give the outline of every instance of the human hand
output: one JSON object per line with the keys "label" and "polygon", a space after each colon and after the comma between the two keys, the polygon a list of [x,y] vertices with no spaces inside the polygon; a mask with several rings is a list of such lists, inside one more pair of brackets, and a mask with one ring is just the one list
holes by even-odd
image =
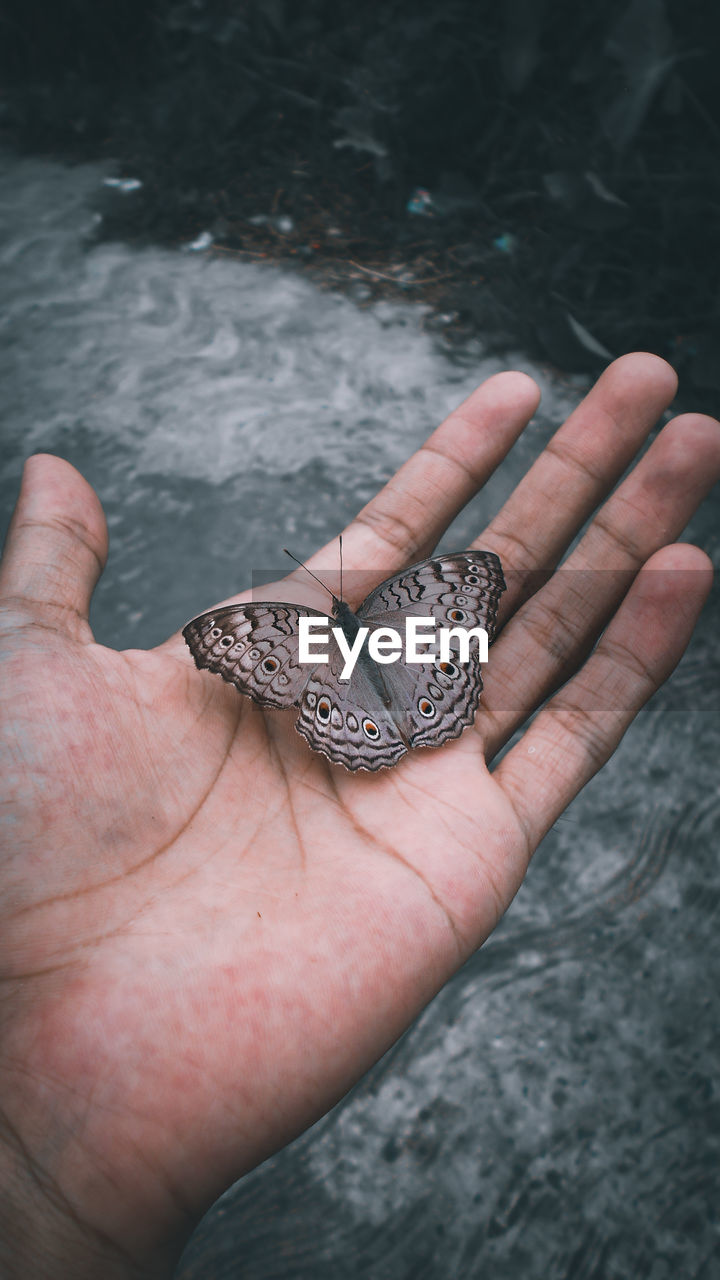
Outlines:
{"label": "human hand", "polygon": [[[29,460],[0,575],[5,761],[3,895],[0,907],[2,1162],[11,1180],[0,1217],[11,1276],[167,1275],[199,1216],[230,1183],[323,1114],[386,1049],[492,929],[518,889],[534,848],[571,799],[612,753],[634,715],[680,659],[710,585],[710,562],[697,548],[671,544],[720,472],[720,427],[699,414],[670,422],[598,514],[563,568],[538,590],[532,570],[554,566],[630,462],[676,389],[673,371],[657,357],[634,354],[613,363],[475,544],[499,553],[509,581],[475,726],[441,749],[411,752],[395,769],[351,775],[310,750],[292,727],[295,713],[263,710],[193,664],[179,634],[151,652],[117,653],[94,644],[87,621],[89,599],[106,555],[105,524],[97,497],[69,463],[42,455]],[[361,596],[386,575],[430,554],[449,522],[500,462],[537,406],[537,390],[523,374],[499,374],[481,386],[346,529],[343,556]],[[492,773],[487,765],[537,706],[563,684]],[[321,573],[338,562],[335,542],[308,563]]]}

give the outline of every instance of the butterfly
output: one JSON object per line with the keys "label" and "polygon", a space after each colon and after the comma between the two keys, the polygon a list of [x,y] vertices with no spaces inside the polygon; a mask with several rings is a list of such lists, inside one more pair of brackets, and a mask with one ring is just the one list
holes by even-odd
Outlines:
{"label": "butterfly", "polygon": [[[397,764],[412,747],[437,746],[457,737],[473,722],[483,685],[477,648],[471,645],[469,661],[460,661],[457,644],[451,641],[450,660],[422,664],[408,664],[402,656],[390,665],[375,662],[364,645],[349,680],[341,680],[345,660],[337,642],[330,633],[326,664],[300,662],[300,619],[327,617],[318,610],[288,603],[248,602],[208,611],[189,622],[182,632],[198,668],[213,671],[263,707],[300,708],[295,727],[313,749],[349,770],[376,770]],[[408,617],[433,617],[441,627],[484,627],[491,642],[495,632],[498,602],[506,586],[499,557],[489,551],[467,551],[430,558],[386,579],[367,596],[355,614],[343,599],[332,594],[332,615],[350,644],[361,627],[402,631]]]}

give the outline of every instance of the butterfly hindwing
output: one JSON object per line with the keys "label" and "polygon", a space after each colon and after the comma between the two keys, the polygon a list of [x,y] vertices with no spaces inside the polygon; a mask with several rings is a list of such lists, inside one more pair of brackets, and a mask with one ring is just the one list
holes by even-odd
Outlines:
{"label": "butterfly hindwing", "polygon": [[331,636],[328,663],[315,668],[309,678],[300,703],[300,713],[295,727],[315,751],[320,751],[335,763],[340,763],[353,772],[361,768],[372,771],[395,765],[408,749],[391,712],[387,695],[371,661],[362,653],[348,682],[339,680],[344,662],[336,643]]}

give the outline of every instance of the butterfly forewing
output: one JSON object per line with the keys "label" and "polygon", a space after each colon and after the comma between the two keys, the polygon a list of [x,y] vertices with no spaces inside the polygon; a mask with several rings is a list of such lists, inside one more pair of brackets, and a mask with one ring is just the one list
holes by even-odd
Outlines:
{"label": "butterfly forewing", "polygon": [[447,554],[422,562],[380,584],[366,599],[358,610],[358,616],[366,625],[393,627],[402,632],[404,619],[410,616],[433,616],[441,626],[485,627],[491,641],[495,632],[499,599],[506,586],[499,559],[494,553],[478,551]]}
{"label": "butterfly forewing", "polygon": [[312,668],[299,662],[299,644],[298,623],[300,616],[325,617],[318,610],[281,603],[247,603],[211,611],[191,621],[184,629],[183,634],[198,668],[212,670],[261,705],[281,708],[298,704]]}

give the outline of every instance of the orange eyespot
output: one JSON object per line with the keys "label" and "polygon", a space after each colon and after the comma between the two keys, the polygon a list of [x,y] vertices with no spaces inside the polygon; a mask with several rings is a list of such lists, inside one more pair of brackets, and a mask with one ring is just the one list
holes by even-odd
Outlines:
{"label": "orange eyespot", "polygon": [[262,666],[263,671],[268,674],[271,674],[278,670],[279,664],[278,660],[273,657],[268,657],[263,661]]}
{"label": "orange eyespot", "polygon": [[331,702],[326,698],[321,698],[317,706],[317,717],[322,723],[326,723],[329,721],[331,713]]}
{"label": "orange eyespot", "polygon": [[365,718],[362,723],[363,730],[367,737],[373,741],[378,739],[380,735],[379,727],[369,718]]}
{"label": "orange eyespot", "polygon": [[435,709],[433,704],[426,698],[420,698],[418,705],[418,709],[423,717],[430,718],[435,714]]}

